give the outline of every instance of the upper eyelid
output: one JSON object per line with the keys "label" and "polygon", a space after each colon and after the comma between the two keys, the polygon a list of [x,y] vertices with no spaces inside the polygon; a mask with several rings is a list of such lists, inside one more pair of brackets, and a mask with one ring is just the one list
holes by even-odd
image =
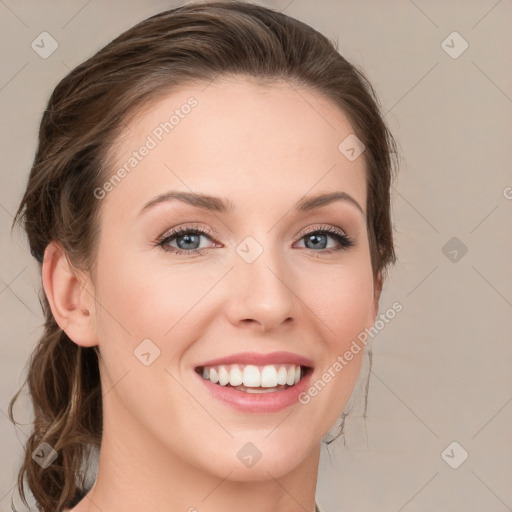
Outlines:
{"label": "upper eyelid", "polygon": [[300,231],[299,232],[297,236],[303,236],[312,232],[323,231],[327,231],[334,230],[337,232],[339,231],[345,235],[348,236],[347,230],[344,229],[336,226],[328,225],[314,224],[316,225],[310,226],[305,228]]}

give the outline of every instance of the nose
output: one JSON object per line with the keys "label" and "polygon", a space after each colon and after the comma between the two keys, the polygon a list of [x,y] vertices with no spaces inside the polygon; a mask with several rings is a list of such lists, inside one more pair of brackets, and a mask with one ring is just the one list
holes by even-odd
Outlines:
{"label": "nose", "polygon": [[250,262],[236,255],[233,269],[230,273],[230,286],[229,300],[226,306],[228,318],[232,324],[238,327],[252,328],[264,332],[270,331],[277,328],[282,324],[292,324],[297,317],[298,300],[293,290],[293,276],[290,268],[286,266],[283,255],[277,251],[266,247],[263,251],[254,261]]}

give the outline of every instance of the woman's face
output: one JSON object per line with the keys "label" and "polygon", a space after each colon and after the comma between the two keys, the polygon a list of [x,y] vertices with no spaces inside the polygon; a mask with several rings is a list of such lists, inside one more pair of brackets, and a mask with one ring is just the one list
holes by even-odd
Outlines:
{"label": "woman's face", "polygon": [[[126,440],[134,454],[144,450],[165,465],[178,459],[224,479],[229,472],[231,480],[259,480],[282,476],[310,457],[347,403],[360,369],[363,350],[332,377],[332,367],[361,331],[373,324],[375,313],[374,288],[366,226],[366,183],[363,157],[347,159],[338,147],[353,131],[345,116],[329,101],[311,91],[281,82],[265,87],[241,80],[219,81],[172,93],[148,107],[131,124],[116,149],[110,183],[95,193],[101,202],[99,243],[97,256],[95,329],[101,353],[105,439]],[[208,382],[195,370],[220,358],[230,357],[241,366],[213,367],[236,381],[237,374],[250,379],[255,365],[272,382],[284,365],[287,379],[294,355],[304,358],[302,364],[311,367],[303,384],[269,393],[250,393]],[[315,208],[297,208],[308,196],[343,193],[342,199],[317,204]],[[169,199],[172,192],[212,196],[208,201]],[[296,390],[306,391],[321,380],[316,396],[298,401]],[[286,351],[275,359],[250,360],[239,353],[265,355]],[[321,377],[331,367],[331,379]],[[353,244],[347,247],[343,235],[348,236]],[[179,227],[182,234],[168,236]]]}

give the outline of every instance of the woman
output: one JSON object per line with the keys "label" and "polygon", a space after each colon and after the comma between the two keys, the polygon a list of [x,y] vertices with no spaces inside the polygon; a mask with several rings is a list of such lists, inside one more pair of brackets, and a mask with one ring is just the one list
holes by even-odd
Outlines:
{"label": "woman", "polygon": [[[394,142],[380,114],[371,86],[326,38],[308,26],[281,13],[249,3],[217,2],[204,5],[188,5],[155,15],[122,34],[64,78],[53,91],[41,123],[38,149],[16,220],[26,229],[32,253],[41,264],[46,329],[33,355],[27,379],[36,417],[19,476],[19,491],[24,499],[24,476],[40,510],[84,512],[100,510],[276,511],[317,510],[315,495],[321,440],[344,410],[359,375],[364,349],[340,360],[361,333],[374,323],[387,266],[395,261],[389,200]],[[87,464],[94,449],[100,449],[98,470],[93,488],[86,483]]]}

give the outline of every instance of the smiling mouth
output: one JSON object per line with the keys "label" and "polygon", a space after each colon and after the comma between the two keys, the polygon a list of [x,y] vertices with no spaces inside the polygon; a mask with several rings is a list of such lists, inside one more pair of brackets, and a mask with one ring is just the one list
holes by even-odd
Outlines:
{"label": "smiling mouth", "polygon": [[272,364],[263,366],[239,364],[231,364],[208,366],[200,366],[194,369],[203,379],[220,386],[232,388],[248,393],[267,393],[285,390],[298,384],[304,377],[312,372],[312,368],[305,366],[287,363],[281,364]]}

